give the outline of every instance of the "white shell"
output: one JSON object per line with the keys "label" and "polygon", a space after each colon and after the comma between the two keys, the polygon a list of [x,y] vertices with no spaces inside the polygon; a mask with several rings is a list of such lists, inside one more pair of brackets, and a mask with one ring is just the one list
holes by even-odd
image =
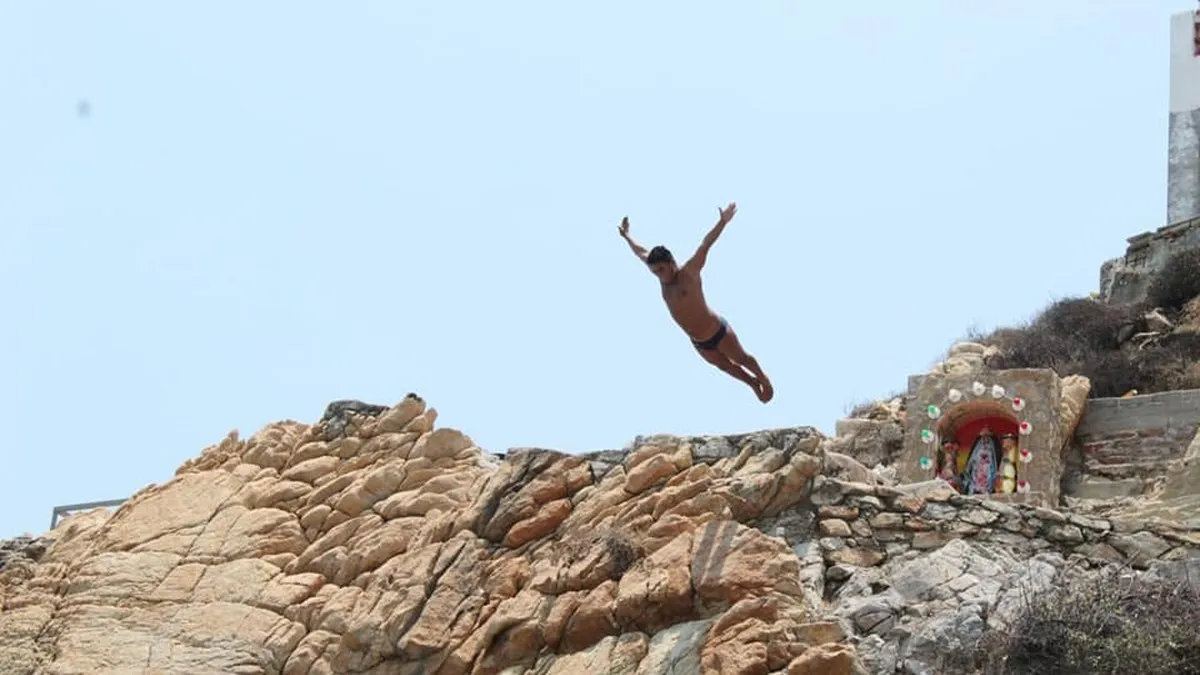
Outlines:
{"label": "white shell", "polygon": [[972,389],[975,395],[980,396],[984,394],[986,390],[985,385],[979,382],[975,382],[972,386]]}
{"label": "white shell", "polygon": [[998,399],[1004,397],[1005,393],[1005,388],[998,384],[992,386],[991,393],[992,397]]}
{"label": "white shell", "polygon": [[962,392],[957,389],[950,389],[947,395],[948,400],[955,403],[959,402],[963,396]]}

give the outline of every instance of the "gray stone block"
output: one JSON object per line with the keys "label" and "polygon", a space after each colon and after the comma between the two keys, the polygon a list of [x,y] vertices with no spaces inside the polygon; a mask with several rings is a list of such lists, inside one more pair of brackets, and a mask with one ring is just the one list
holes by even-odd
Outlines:
{"label": "gray stone block", "polygon": [[1076,438],[1085,443],[1093,437],[1102,437],[1126,431],[1161,428],[1195,427],[1200,425],[1200,390],[1165,392],[1128,398],[1092,399],[1088,404],[1076,430]]}
{"label": "gray stone block", "polygon": [[1119,480],[1111,480],[1099,477],[1086,476],[1077,484],[1070,486],[1067,493],[1069,496],[1081,499],[1106,500],[1124,497],[1140,496],[1144,490],[1144,480],[1137,478],[1131,478]]}

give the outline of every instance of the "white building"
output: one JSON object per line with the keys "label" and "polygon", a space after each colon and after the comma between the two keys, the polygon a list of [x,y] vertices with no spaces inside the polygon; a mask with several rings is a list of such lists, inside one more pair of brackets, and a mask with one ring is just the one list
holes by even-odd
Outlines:
{"label": "white building", "polygon": [[1168,209],[1166,225],[1171,225],[1200,216],[1200,11],[1190,12],[1173,14],[1170,25],[1169,163],[1168,168]]}

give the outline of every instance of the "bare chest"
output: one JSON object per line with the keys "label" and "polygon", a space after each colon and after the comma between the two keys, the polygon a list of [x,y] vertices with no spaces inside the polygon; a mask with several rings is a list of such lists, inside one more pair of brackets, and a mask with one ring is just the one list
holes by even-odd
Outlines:
{"label": "bare chest", "polygon": [[698,283],[693,280],[682,280],[672,284],[665,284],[662,288],[662,294],[664,299],[668,305],[687,305],[699,301],[702,297],[701,289]]}

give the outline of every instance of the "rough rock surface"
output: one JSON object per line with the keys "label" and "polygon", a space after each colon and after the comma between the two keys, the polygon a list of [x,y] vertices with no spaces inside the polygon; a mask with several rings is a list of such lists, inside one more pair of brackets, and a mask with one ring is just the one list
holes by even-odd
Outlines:
{"label": "rough rock surface", "polygon": [[868,672],[930,674],[973,672],[961,659],[972,654],[987,628],[1003,630],[1016,615],[1025,597],[1102,567],[1117,565],[1172,579],[1200,579],[1200,528],[1177,521],[1124,516],[1108,518],[961,495],[941,480],[898,486],[846,482],[826,473],[815,478],[810,500],[818,508],[810,543],[797,546],[816,559],[805,582],[811,593],[825,598],[826,606],[845,622]]}
{"label": "rough rock surface", "polygon": [[[1144,483],[1152,481],[1130,478],[1112,481],[1105,491],[1096,490],[1096,479],[1091,483],[1092,492],[1082,494],[1101,497],[1090,502],[1082,500],[1068,500],[1074,511],[1089,512],[1105,517],[1120,518],[1131,521],[1156,521],[1174,523],[1200,530],[1200,432],[1196,432],[1181,458],[1168,463],[1165,474],[1157,479],[1153,488],[1144,492]],[[1123,489],[1131,483],[1136,483],[1136,488]]]}
{"label": "rough rock surface", "polygon": [[17,564],[24,562],[35,562],[40,559],[47,549],[53,542],[52,538],[44,537],[34,537],[26,535],[6,540],[0,541],[0,570],[4,569],[10,562]]}
{"label": "rough rock surface", "polygon": [[[332,404],[318,425],[279,422],[242,441],[235,432],[180,468],[171,481],[139,491],[113,514],[94,512],[67,517],[53,532],[54,542],[37,561],[25,555],[0,570],[0,673],[310,674],[611,673],[829,674],[864,673],[844,623],[828,619],[811,584],[825,575],[821,557],[801,556],[780,534],[802,540],[814,520],[807,495],[826,465],[821,435],[808,427],[709,440],[653,436],[628,449],[577,457],[535,448],[511,451],[499,462],[457,430],[433,428],[437,412],[412,394],[391,408],[344,401]],[[866,470],[845,461],[829,471],[846,477]]]}
{"label": "rough rock surface", "polygon": [[[0,672],[57,675],[92,673],[467,674],[523,675],[712,673],[814,675],[963,672],[955,659],[971,652],[985,631],[1012,622],[1025,596],[1114,564],[1134,572],[1200,584],[1200,526],[1166,514],[1091,504],[1063,511],[960,495],[940,480],[901,486],[851,456],[886,445],[904,410],[887,404],[844,437],[826,438],[809,427],[716,437],[639,436],[629,448],[574,456],[536,448],[511,449],[502,459],[483,452],[458,430],[434,428],[437,412],[412,394],[393,407],[336,401],[314,426],[288,421],[268,426],[245,441],[232,434],[182,466],[168,483],[146,487],[113,513],[101,509],[68,517],[46,538],[0,542]],[[1169,495],[1190,500],[1200,445],[1194,445],[1172,472]]]}

